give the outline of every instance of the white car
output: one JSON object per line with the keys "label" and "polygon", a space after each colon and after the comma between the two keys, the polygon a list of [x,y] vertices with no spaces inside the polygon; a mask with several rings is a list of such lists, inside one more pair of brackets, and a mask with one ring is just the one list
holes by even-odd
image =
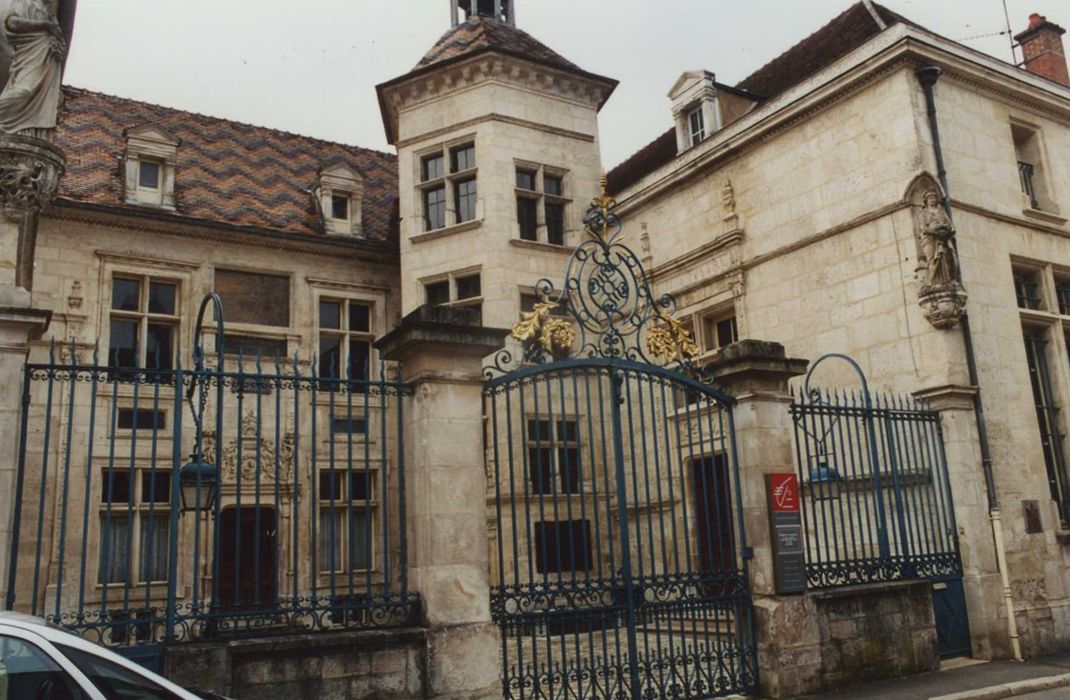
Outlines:
{"label": "white car", "polygon": [[196,693],[186,690],[115,653],[47,623],[42,619],[17,613],[0,612],[0,700],[224,700],[218,696]]}

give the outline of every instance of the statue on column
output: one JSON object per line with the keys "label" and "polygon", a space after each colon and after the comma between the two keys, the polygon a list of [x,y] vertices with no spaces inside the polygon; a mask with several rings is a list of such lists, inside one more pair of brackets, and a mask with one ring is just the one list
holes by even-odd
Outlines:
{"label": "statue on column", "polygon": [[64,31],[54,10],[42,0],[12,0],[4,11],[0,28],[5,46],[10,52],[11,59],[8,77],[0,96],[0,133],[45,137],[48,130],[55,128],[61,96],[62,67],[66,50]]}
{"label": "statue on column", "polygon": [[957,282],[958,274],[957,256],[951,243],[955,233],[949,218],[943,208],[938,192],[930,189],[924,196],[922,209],[919,216],[920,222],[919,237],[921,241],[927,265],[928,283],[935,286],[947,286]]}
{"label": "statue on column", "polygon": [[959,279],[960,272],[958,255],[954,246],[955,231],[951,220],[943,204],[942,195],[934,179],[926,174],[916,179],[908,191],[908,197],[914,210],[915,232],[918,254],[917,278],[919,283],[918,296],[923,315],[935,328],[943,330],[954,328],[964,314],[967,300],[967,294]]}

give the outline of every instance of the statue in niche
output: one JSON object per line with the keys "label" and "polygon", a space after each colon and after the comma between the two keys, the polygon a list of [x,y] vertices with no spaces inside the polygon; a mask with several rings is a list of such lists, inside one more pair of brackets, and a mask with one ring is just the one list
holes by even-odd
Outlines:
{"label": "statue in niche", "polygon": [[958,266],[957,255],[952,245],[952,239],[955,233],[951,223],[941,203],[941,198],[936,190],[928,190],[923,197],[923,205],[918,215],[919,241],[926,261],[927,281],[929,285],[941,287],[957,284]]}
{"label": "statue in niche", "polygon": [[62,68],[67,45],[65,31],[58,18],[53,5],[41,0],[10,0],[3,11],[0,29],[6,53],[10,55],[10,66],[6,82],[0,95],[0,133],[21,134],[36,137],[44,137],[47,131],[55,128],[61,97]]}

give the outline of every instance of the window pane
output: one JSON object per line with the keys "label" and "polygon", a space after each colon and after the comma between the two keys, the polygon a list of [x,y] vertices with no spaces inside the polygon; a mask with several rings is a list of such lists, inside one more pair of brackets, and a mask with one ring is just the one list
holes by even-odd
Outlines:
{"label": "window pane", "polygon": [[372,480],[371,473],[365,470],[353,471],[350,476],[350,501],[366,501],[371,500],[372,492]]}
{"label": "window pane", "polygon": [[136,280],[118,278],[114,278],[112,288],[112,309],[128,311],[140,311],[140,282]]}
{"label": "window pane", "polygon": [[543,522],[535,524],[536,568],[539,573],[552,573],[574,571],[585,571],[591,569],[591,550],[589,532],[589,521],[584,520],[557,522]]}
{"label": "window pane", "polygon": [[351,339],[349,345],[349,364],[348,371],[350,380],[368,380],[370,377],[370,364],[371,346],[369,342],[355,339]]}
{"label": "window pane", "polygon": [[520,303],[520,310],[523,312],[529,312],[533,311],[536,304],[540,302],[540,300],[538,296],[534,294],[522,293]]}
{"label": "window pane", "polygon": [[349,304],[349,327],[350,331],[365,332],[370,332],[370,305],[360,302],[351,302]]}
{"label": "window pane", "polygon": [[[78,686],[48,655],[28,642],[10,636],[0,636],[0,698],[7,700],[42,698],[69,700],[85,696],[76,695]],[[51,687],[50,691],[46,693],[41,689]]]}
{"label": "window pane", "polygon": [[563,493],[579,493],[580,489],[580,453],[578,448],[560,448],[558,451],[558,468],[560,475],[560,491]]}
{"label": "window pane", "polygon": [[137,347],[138,325],[136,321],[119,320],[115,319],[110,321],[109,360],[109,367],[138,367]]}
{"label": "window pane", "polygon": [[351,510],[350,515],[349,548],[350,568],[354,570],[362,570],[370,568],[371,558],[370,554],[372,545],[371,537],[369,512],[362,510]]}
{"label": "window pane", "polygon": [[141,519],[140,548],[140,556],[141,562],[139,577],[140,581],[163,581],[167,579],[170,538],[170,513],[156,513],[154,514],[144,514]]}
{"label": "window pane", "polygon": [[166,412],[149,409],[138,409],[135,416],[134,410],[129,408],[122,408],[118,410],[117,427],[119,429],[128,430],[132,429],[143,430],[154,430],[163,429]]}
{"label": "window pane", "polygon": [[341,329],[341,304],[338,302],[321,300],[319,303],[319,324],[321,328],[336,329]]}
{"label": "window pane", "polygon": [[340,502],[343,498],[342,488],[344,472],[336,470],[320,471],[318,499],[324,502],[329,502],[333,499],[336,502]]}
{"label": "window pane", "polygon": [[444,157],[441,155],[434,155],[423,158],[422,163],[422,180],[425,181],[436,179],[444,175]]}
{"label": "window pane", "polygon": [[474,145],[470,144],[469,145],[458,147],[451,150],[452,172],[459,172],[470,169],[475,167],[475,149]]}
{"label": "window pane", "polygon": [[547,242],[556,245],[564,245],[564,206],[558,203],[546,202],[545,209],[547,232]]}
{"label": "window pane", "polygon": [[425,201],[425,218],[427,230],[433,230],[445,227],[446,199],[445,188],[441,187],[426,191],[424,195]]}
{"label": "window pane", "polygon": [[563,192],[563,181],[561,177],[548,175],[544,175],[544,192],[549,195],[556,196],[562,196]]}
{"label": "window pane", "polygon": [[527,437],[528,441],[548,442],[552,441],[553,437],[551,429],[551,422],[547,420],[541,420],[529,419],[527,422]]}
{"label": "window pane", "polygon": [[476,215],[476,182],[474,179],[457,183],[455,186],[455,207],[458,223],[474,220]]}
{"label": "window pane", "polygon": [[319,375],[324,378],[335,379],[340,379],[341,363],[341,341],[337,338],[321,338],[319,346],[320,359],[319,360]]}
{"label": "window pane", "polygon": [[736,321],[735,316],[722,320],[717,323],[717,335],[718,347],[723,347],[737,341],[738,337]]}
{"label": "window pane", "polygon": [[141,472],[141,500],[143,504],[156,504],[169,505],[171,500],[170,484],[171,478],[170,472],[158,467],[155,471],[149,470]]}
{"label": "window pane", "polygon": [[143,188],[152,189],[159,189],[160,175],[160,164],[152,161],[140,161],[139,166],[139,186]]}
{"label": "window pane", "polygon": [[477,275],[456,278],[457,294],[457,300],[473,298],[481,296],[481,288],[480,277],[477,273]]}
{"label": "window pane", "polygon": [[131,475],[128,469],[114,468],[116,469],[106,469],[102,472],[101,487],[101,504],[106,507],[110,504],[126,504],[130,502],[131,494],[130,482]]}
{"label": "window pane", "polygon": [[124,583],[128,580],[129,564],[128,555],[130,548],[128,523],[126,519],[113,514],[109,519],[107,515],[102,515],[100,521],[101,544],[100,552],[99,578],[101,583]]}
{"label": "window pane", "polygon": [[176,285],[157,282],[151,282],[149,288],[149,313],[169,315],[175,315]]}
{"label": "window pane", "polygon": [[224,339],[224,353],[230,355],[241,355],[246,358],[285,358],[287,354],[286,339],[264,338],[260,337],[225,334]]}
{"label": "window pane", "polygon": [[136,673],[94,654],[60,644],[56,644],[57,648],[86,675],[98,690],[107,698],[121,698],[125,700],[180,700],[177,696],[141,675]]}
{"label": "window pane", "polygon": [[519,169],[516,170],[516,186],[521,189],[535,191],[535,185],[536,175],[534,171]]}
{"label": "window pane", "polygon": [[349,208],[350,198],[346,195],[332,195],[331,200],[331,215],[333,219],[340,220],[349,220]]}
{"label": "window pane", "polygon": [[289,277],[228,270],[215,270],[215,290],[222,298],[227,322],[249,323],[285,327],[289,326],[290,282]]}
{"label": "window pane", "polygon": [[449,281],[441,281],[425,285],[427,299],[427,303],[435,305],[443,304],[449,302]]}
{"label": "window pane", "polygon": [[338,508],[333,509],[329,508],[321,508],[319,516],[318,551],[319,561],[319,568],[321,572],[342,571],[341,552],[342,539],[344,532],[344,522],[345,510]]}
{"label": "window pane", "polygon": [[517,197],[517,215],[519,227],[520,239],[532,241],[537,240],[537,200],[526,197]]}
{"label": "window pane", "polygon": [[563,420],[557,422],[557,436],[559,440],[566,442],[574,442],[578,441],[578,423],[573,420]]}
{"label": "window pane", "polygon": [[547,448],[530,447],[528,451],[528,463],[530,490],[532,494],[550,494],[554,493],[553,475],[554,471],[553,458],[553,449]]}
{"label": "window pane", "polygon": [[704,118],[701,107],[692,111],[689,116],[691,140],[692,146],[701,141],[705,136],[704,129]]}
{"label": "window pane", "polygon": [[146,367],[153,369],[172,369],[174,365],[173,361],[174,355],[174,336],[175,330],[174,326],[163,324],[153,324],[148,324]]}

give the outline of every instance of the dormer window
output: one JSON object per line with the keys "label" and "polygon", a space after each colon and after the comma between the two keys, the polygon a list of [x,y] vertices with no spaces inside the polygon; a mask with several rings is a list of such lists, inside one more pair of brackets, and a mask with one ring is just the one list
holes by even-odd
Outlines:
{"label": "dormer window", "polygon": [[316,191],[316,199],[323,218],[325,231],[332,234],[361,235],[362,231],[361,209],[363,194],[363,178],[359,173],[344,165],[337,165],[320,172],[320,184]]}
{"label": "dormer window", "polygon": [[691,146],[695,146],[704,139],[706,134],[705,127],[705,123],[702,106],[692,109],[688,116],[690,142]]}
{"label": "dormer window", "polygon": [[125,176],[124,199],[129,204],[158,207],[172,210],[176,209],[175,190],[175,178],[177,155],[180,140],[160,127],[149,125],[128,129],[125,133],[127,143],[124,159]]}

